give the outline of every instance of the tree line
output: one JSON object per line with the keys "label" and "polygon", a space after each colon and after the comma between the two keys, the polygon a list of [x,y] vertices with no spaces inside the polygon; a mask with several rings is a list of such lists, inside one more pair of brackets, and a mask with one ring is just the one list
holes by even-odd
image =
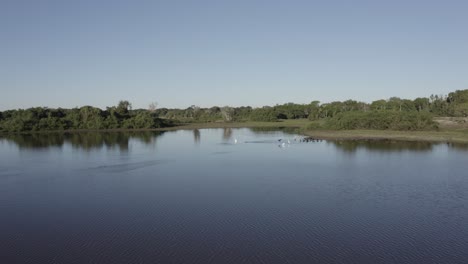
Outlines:
{"label": "tree line", "polygon": [[117,106],[108,107],[104,110],[90,106],[70,109],[38,107],[0,112],[0,132],[15,132],[57,130],[73,130],[80,129],[89,130],[112,129],[147,129],[165,127],[180,123],[199,122],[220,122],[266,121],[272,122],[284,119],[301,119],[306,118],[312,121],[323,121],[323,127],[331,129],[383,129],[414,130],[431,129],[435,127],[432,117],[437,116],[468,117],[468,90],[458,90],[447,95],[432,95],[428,97],[421,97],[413,100],[396,97],[392,97],[386,100],[378,100],[368,103],[351,100],[322,103],[314,101],[308,104],[302,104],[288,103],[279,105],[254,108],[249,106],[233,107],[228,106],[220,107],[203,108],[193,105],[185,109],[157,108],[153,102],[147,109],[132,109],[129,101],[120,101]]}
{"label": "tree line", "polygon": [[413,100],[392,97],[386,100],[377,100],[370,103],[361,102],[353,100],[337,101],[322,104],[318,101],[313,101],[308,104],[302,104],[288,103],[280,105],[254,108],[248,106],[240,107],[219,107],[203,108],[192,106],[186,109],[172,109],[162,108],[156,110],[158,116],[170,119],[176,119],[185,122],[214,122],[219,120],[228,121],[267,121],[272,122],[284,119],[297,119],[306,118],[312,121],[318,121],[311,124],[308,128],[343,129],[359,129],[422,130],[436,129],[437,125],[433,120],[434,116],[468,117],[468,90],[458,90],[447,95],[432,95],[428,97],[420,97]]}
{"label": "tree line", "polygon": [[5,132],[53,131],[58,130],[90,130],[113,129],[147,129],[165,127],[173,124],[169,120],[165,120],[158,117],[154,111],[142,110],[131,110],[131,104],[127,101],[120,101],[117,106],[107,107],[106,110],[90,106],[84,106],[79,108],[67,109],[59,108],[55,109],[44,107],[36,107],[27,109],[9,110],[0,113],[0,131]]}
{"label": "tree line", "polygon": [[222,107],[215,106],[210,108],[203,108],[193,105],[185,109],[176,109],[160,108],[155,111],[159,117],[163,118],[180,120],[184,122],[212,122],[220,120],[227,121],[277,121],[281,119],[294,119],[307,118],[310,120],[315,120],[332,118],[342,113],[353,112],[399,112],[428,113],[435,116],[452,116],[463,117],[468,116],[468,90],[458,90],[445,96],[433,95],[427,98],[423,97],[412,100],[396,97],[392,97],[386,100],[377,100],[370,103],[361,102],[353,100],[337,101],[322,104],[318,101],[313,101],[308,104],[302,104],[288,103],[280,105],[259,107],[255,108],[249,106],[235,107],[226,106]]}

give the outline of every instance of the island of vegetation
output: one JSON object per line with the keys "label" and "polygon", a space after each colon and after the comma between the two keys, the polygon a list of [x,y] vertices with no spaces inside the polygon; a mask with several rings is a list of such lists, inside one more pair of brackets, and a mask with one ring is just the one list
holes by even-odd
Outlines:
{"label": "island of vegetation", "polygon": [[0,112],[0,133],[25,133],[51,131],[128,130],[161,130],[187,128],[230,127],[298,127],[303,134],[326,139],[334,138],[345,139],[381,139],[422,140],[456,142],[468,142],[468,90],[458,90],[447,95],[433,95],[412,100],[395,97],[375,101],[368,103],[351,100],[322,103],[314,101],[308,104],[297,104],[293,103],[255,108],[249,106],[233,107],[227,106],[221,107],[201,108],[194,105],[184,109],[157,108],[155,104],[151,104],[147,109],[133,109],[129,101],[120,101],[118,105],[102,109],[90,106],[77,107],[72,109],[40,107],[11,110]]}

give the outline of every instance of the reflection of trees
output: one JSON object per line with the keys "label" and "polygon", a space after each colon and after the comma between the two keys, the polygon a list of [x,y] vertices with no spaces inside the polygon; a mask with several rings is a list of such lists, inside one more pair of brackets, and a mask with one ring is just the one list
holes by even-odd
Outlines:
{"label": "reflection of trees", "polygon": [[128,145],[131,135],[127,133],[74,133],[72,134],[66,135],[66,142],[71,144],[73,148],[80,149],[89,150],[102,148],[104,146],[111,148],[117,147],[121,151],[128,151]]}
{"label": "reflection of trees", "polygon": [[199,129],[194,129],[193,132],[194,138],[194,142],[196,143],[200,143],[200,133]]}
{"label": "reflection of trees", "polygon": [[456,150],[464,151],[468,151],[468,143],[447,143],[447,145],[451,148],[452,148]]}
{"label": "reflection of trees", "polygon": [[271,134],[276,133],[279,131],[280,131],[286,134],[296,134],[298,131],[298,129],[294,127],[253,127],[248,129],[255,134]]}
{"label": "reflection of trees", "polygon": [[345,152],[350,153],[357,151],[359,149],[364,149],[369,151],[386,152],[394,152],[409,151],[422,152],[431,151],[434,143],[428,142],[404,141],[382,140],[338,140],[334,141],[330,141],[336,148]]}
{"label": "reflection of trees", "polygon": [[44,148],[55,147],[59,147],[63,145],[64,141],[63,134],[55,133],[51,133],[49,134],[16,134],[6,135],[2,137],[6,139],[17,144],[19,148],[37,149]]}
{"label": "reflection of trees", "polygon": [[71,145],[74,149],[82,149],[88,151],[105,147],[112,148],[116,147],[121,151],[127,151],[129,147],[129,139],[136,139],[146,144],[152,143],[159,136],[164,132],[156,131],[146,131],[144,132],[95,132],[73,133],[51,133],[29,134],[24,134],[6,135],[4,138],[17,144],[20,149],[39,149],[53,147],[61,147],[66,143]]}
{"label": "reflection of trees", "polygon": [[232,137],[232,128],[223,128],[223,135],[222,137],[224,141],[230,141],[230,140]]}

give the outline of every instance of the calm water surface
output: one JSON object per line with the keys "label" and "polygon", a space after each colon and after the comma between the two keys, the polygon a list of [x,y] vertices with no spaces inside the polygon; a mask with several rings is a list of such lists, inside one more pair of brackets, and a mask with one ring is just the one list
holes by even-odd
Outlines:
{"label": "calm water surface", "polygon": [[268,131],[245,129],[206,129],[153,133],[109,133],[22,135],[0,138],[0,263],[398,263],[468,263],[468,147],[443,144],[383,142],[319,142],[301,143],[294,140],[295,135],[282,131]]}

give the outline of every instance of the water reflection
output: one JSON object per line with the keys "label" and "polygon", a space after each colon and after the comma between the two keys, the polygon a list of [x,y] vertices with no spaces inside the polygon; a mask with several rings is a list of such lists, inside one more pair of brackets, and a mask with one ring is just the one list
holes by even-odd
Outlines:
{"label": "water reflection", "polygon": [[255,128],[250,128],[251,131],[256,134],[265,134],[278,133],[279,131],[286,134],[296,134],[298,133],[298,129],[293,127],[280,127],[276,128],[272,127],[253,127]]}
{"label": "water reflection", "polygon": [[[75,149],[81,149],[87,151],[99,149],[104,147],[117,149],[122,152],[128,152],[131,140],[137,140],[146,145],[156,144],[156,139],[162,135],[165,131],[134,131],[132,132],[91,132],[69,133],[48,133],[26,134],[16,134],[0,136],[0,139],[6,140],[17,145],[19,149],[26,149],[37,150],[56,147],[62,147],[65,143],[70,145]],[[409,141],[383,140],[328,140],[325,144],[331,144],[338,150],[350,155],[360,150],[364,150],[376,152],[402,152],[406,151],[419,152],[428,152],[433,151],[435,146],[445,144],[450,148],[460,151],[468,151],[468,144],[456,143],[440,143]],[[282,139],[284,143],[290,137],[296,136],[297,130],[293,128],[250,128],[246,129],[228,128],[223,128],[221,135],[223,142],[230,142],[241,137],[247,142],[252,143],[278,143],[276,139]],[[245,140],[245,131],[248,131],[259,137],[263,135],[270,137],[274,134],[279,133],[278,138],[263,140],[265,139]],[[194,144],[201,144],[201,134],[207,131],[196,129],[192,129]]]}
{"label": "water reflection", "polygon": [[201,137],[199,129],[194,129],[193,132],[194,138],[194,142],[195,144],[199,144],[200,142]]}
{"label": "water reflection", "polygon": [[[333,140],[328,142],[334,145],[337,149],[349,154],[350,153],[354,153],[360,149],[363,149],[368,151],[383,152],[402,152],[406,151],[419,152],[427,152],[432,151],[434,146],[442,144],[443,143],[436,143],[420,141],[407,141],[385,140]],[[447,143],[448,146],[459,150],[463,150],[468,151],[468,144],[452,143]]]}
{"label": "water reflection", "polygon": [[222,134],[223,141],[225,141],[226,142],[231,140],[232,136],[233,133],[232,128],[223,128],[223,136]]}
{"label": "water reflection", "polygon": [[60,147],[66,144],[70,144],[73,148],[88,151],[104,147],[111,148],[116,148],[121,151],[128,151],[129,147],[129,142],[131,139],[135,139],[147,144],[153,144],[156,142],[156,138],[162,135],[163,131],[148,131],[146,132],[96,132],[74,133],[51,133],[29,134],[20,134],[6,135],[2,137],[7,140],[14,143],[21,149],[36,150],[54,147]]}
{"label": "water reflection", "polygon": [[449,143],[448,141],[447,145],[451,148],[457,150],[464,151],[468,151],[468,144],[464,143]]}

